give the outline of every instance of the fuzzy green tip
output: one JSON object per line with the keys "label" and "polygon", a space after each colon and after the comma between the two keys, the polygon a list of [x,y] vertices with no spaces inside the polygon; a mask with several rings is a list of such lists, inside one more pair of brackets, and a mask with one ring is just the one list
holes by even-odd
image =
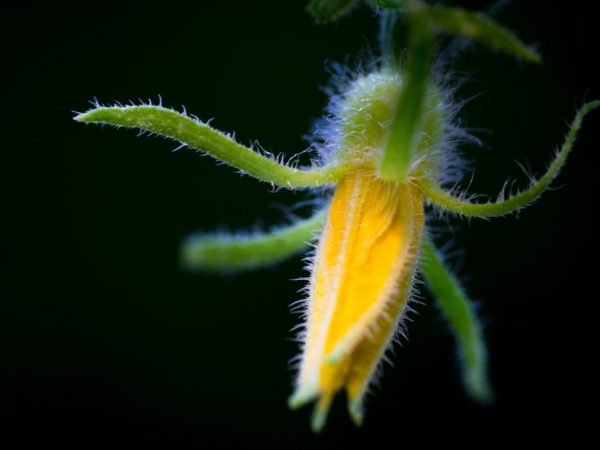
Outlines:
{"label": "fuzzy green tip", "polygon": [[481,372],[467,371],[464,382],[468,396],[474,401],[484,406],[490,406],[494,403],[495,397],[494,393],[486,376],[485,372]]}
{"label": "fuzzy green tip", "polygon": [[354,424],[359,427],[363,426],[364,418],[364,413],[361,400],[353,400],[348,402],[348,410],[351,418]]}
{"label": "fuzzy green tip", "polygon": [[327,411],[316,409],[313,413],[311,417],[311,429],[314,433],[318,433],[322,431],[326,422],[327,415]]}
{"label": "fuzzy green tip", "polygon": [[318,394],[315,388],[302,388],[297,390],[296,390],[288,400],[288,407],[291,409],[297,409],[310,402],[316,398]]}
{"label": "fuzzy green tip", "polygon": [[123,108],[117,107],[98,107],[77,115],[73,118],[76,122],[85,123],[101,123],[99,122],[114,123],[119,121],[117,120],[123,117],[122,112]]}

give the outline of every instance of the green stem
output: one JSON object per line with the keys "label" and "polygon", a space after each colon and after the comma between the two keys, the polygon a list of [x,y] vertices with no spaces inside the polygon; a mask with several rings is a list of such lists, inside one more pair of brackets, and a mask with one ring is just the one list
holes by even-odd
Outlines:
{"label": "green stem", "polygon": [[410,31],[410,41],[408,59],[404,75],[404,84],[398,100],[396,110],[389,129],[378,169],[378,174],[381,179],[389,181],[404,182],[408,178],[422,119],[432,57],[432,38],[426,22],[420,12],[415,10],[409,15]]}
{"label": "green stem", "polygon": [[400,66],[399,62],[400,52],[400,46],[396,38],[396,30],[398,21],[400,17],[400,12],[392,10],[383,10],[380,14],[380,30],[379,37],[381,52],[386,65],[388,65],[398,71]]}
{"label": "green stem", "polygon": [[305,170],[283,165],[236,142],[228,136],[207,125],[178,112],[159,106],[126,106],[124,107],[98,107],[75,117],[78,122],[108,124],[147,131],[176,140],[184,144],[205,152],[211,156],[260,180],[286,188],[295,188],[319,186],[334,183],[341,177],[341,167],[321,167]]}
{"label": "green stem", "polygon": [[421,266],[428,286],[439,303],[456,338],[463,372],[463,381],[465,389],[470,397],[482,403],[489,403],[493,398],[493,393],[488,380],[488,362],[482,330],[473,307],[459,282],[444,265],[442,258],[429,238],[423,240]]}

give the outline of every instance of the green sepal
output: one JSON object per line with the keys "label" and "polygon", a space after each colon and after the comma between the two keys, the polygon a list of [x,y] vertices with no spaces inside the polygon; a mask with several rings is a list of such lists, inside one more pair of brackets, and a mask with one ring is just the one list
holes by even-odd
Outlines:
{"label": "green sepal", "polygon": [[583,105],[576,115],[569,129],[565,140],[561,148],[543,176],[532,182],[528,188],[504,200],[485,203],[475,203],[455,195],[445,190],[435,182],[432,174],[427,173],[417,178],[417,182],[421,188],[426,198],[435,205],[445,210],[465,216],[478,217],[489,217],[500,216],[515,212],[527,206],[538,199],[558,175],[572,149],[583,120],[588,113],[594,109],[600,107],[600,99]]}
{"label": "green sepal", "polygon": [[239,233],[216,233],[192,235],[184,241],[181,250],[182,263],[185,268],[196,271],[211,272],[224,272],[243,271],[256,269],[273,264],[306,250],[316,233],[322,228],[326,214],[325,208],[308,219],[304,219],[286,226],[277,228],[269,232]]}
{"label": "green sepal", "polygon": [[462,367],[463,382],[465,390],[470,397],[481,403],[490,403],[493,399],[493,392],[489,382],[487,353],[482,329],[473,306],[456,277],[445,267],[442,257],[435,248],[430,239],[427,237],[423,239],[422,251],[421,268],[424,274],[427,285],[438,302],[456,339],[460,363]]}
{"label": "green sepal", "polygon": [[302,188],[335,183],[341,175],[341,168],[333,167],[320,167],[301,169],[282,164],[274,160],[238,143],[227,135],[198,120],[168,108],[152,105],[142,105],[140,106],[129,106],[97,107],[78,115],[74,119],[80,122],[102,124],[109,124],[122,127],[134,128],[177,140],[183,144],[202,151],[215,158],[260,180],[286,188]]}

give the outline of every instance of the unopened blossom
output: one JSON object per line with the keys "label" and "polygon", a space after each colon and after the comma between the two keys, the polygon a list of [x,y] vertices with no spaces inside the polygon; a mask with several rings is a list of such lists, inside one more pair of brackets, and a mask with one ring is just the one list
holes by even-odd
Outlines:
{"label": "unopened blossom", "polygon": [[[566,140],[545,173],[520,192],[501,200],[479,203],[471,201],[467,193],[457,193],[446,186],[456,180],[453,150],[460,132],[452,119],[456,113],[448,87],[442,87],[433,73],[435,33],[456,34],[482,42],[523,59],[539,63],[540,57],[507,31],[485,17],[459,9],[429,6],[419,1],[372,1],[382,9],[382,38],[383,58],[369,70],[348,76],[330,102],[326,119],[314,130],[318,157],[310,168],[287,165],[237,143],[231,137],[190,116],[159,105],[102,106],[96,103],[92,109],[75,117],[78,122],[109,124],[151,132],[204,152],[260,180],[288,189],[323,189],[332,193],[326,205],[318,208],[313,216],[271,231],[240,234],[204,234],[192,236],[183,244],[183,262],[190,268],[207,271],[253,270],[305,251],[316,234],[317,238],[304,305],[304,318],[299,369],[289,403],[292,408],[316,401],[312,424],[314,430],[322,429],[331,403],[338,392],[345,392],[350,413],[356,423],[362,423],[365,395],[409,308],[417,267],[421,268],[426,284],[439,302],[455,335],[460,352],[464,386],[470,398],[487,403],[493,397],[487,374],[487,359],[482,330],[464,289],[449,271],[427,232],[425,204],[466,217],[490,217],[512,213],[538,199],[558,174],[570,151],[585,114],[600,106],[600,101],[589,102],[580,109],[569,129]],[[404,8],[409,25],[409,48],[402,64],[394,50],[393,33],[396,8]],[[353,1],[312,0],[310,9],[322,21],[344,14]]]}

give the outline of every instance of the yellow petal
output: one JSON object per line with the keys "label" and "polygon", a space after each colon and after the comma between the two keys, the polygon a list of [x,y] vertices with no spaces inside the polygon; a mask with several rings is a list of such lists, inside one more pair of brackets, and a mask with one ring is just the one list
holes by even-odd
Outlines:
{"label": "yellow petal", "polygon": [[309,295],[306,342],[296,392],[291,401],[293,407],[319,396],[313,427],[320,428],[335,392],[345,385],[351,401],[359,404],[366,386],[390,338],[398,317],[406,303],[423,223],[422,201],[418,190],[409,184],[398,184],[380,181],[369,171],[346,176],[339,184],[331,204],[327,222],[316,253]]}
{"label": "yellow petal", "polygon": [[409,198],[406,206],[400,214],[404,213],[408,217],[412,217],[407,222],[408,230],[409,247],[404,261],[402,272],[399,277],[395,298],[390,298],[385,308],[385,312],[378,316],[370,334],[361,341],[352,352],[352,362],[345,386],[352,418],[359,425],[362,421],[362,403],[364,395],[379,363],[384,353],[394,336],[394,332],[399,325],[408,301],[416,267],[416,260],[421,241],[424,224],[423,201],[419,190],[411,185],[407,189]]}

